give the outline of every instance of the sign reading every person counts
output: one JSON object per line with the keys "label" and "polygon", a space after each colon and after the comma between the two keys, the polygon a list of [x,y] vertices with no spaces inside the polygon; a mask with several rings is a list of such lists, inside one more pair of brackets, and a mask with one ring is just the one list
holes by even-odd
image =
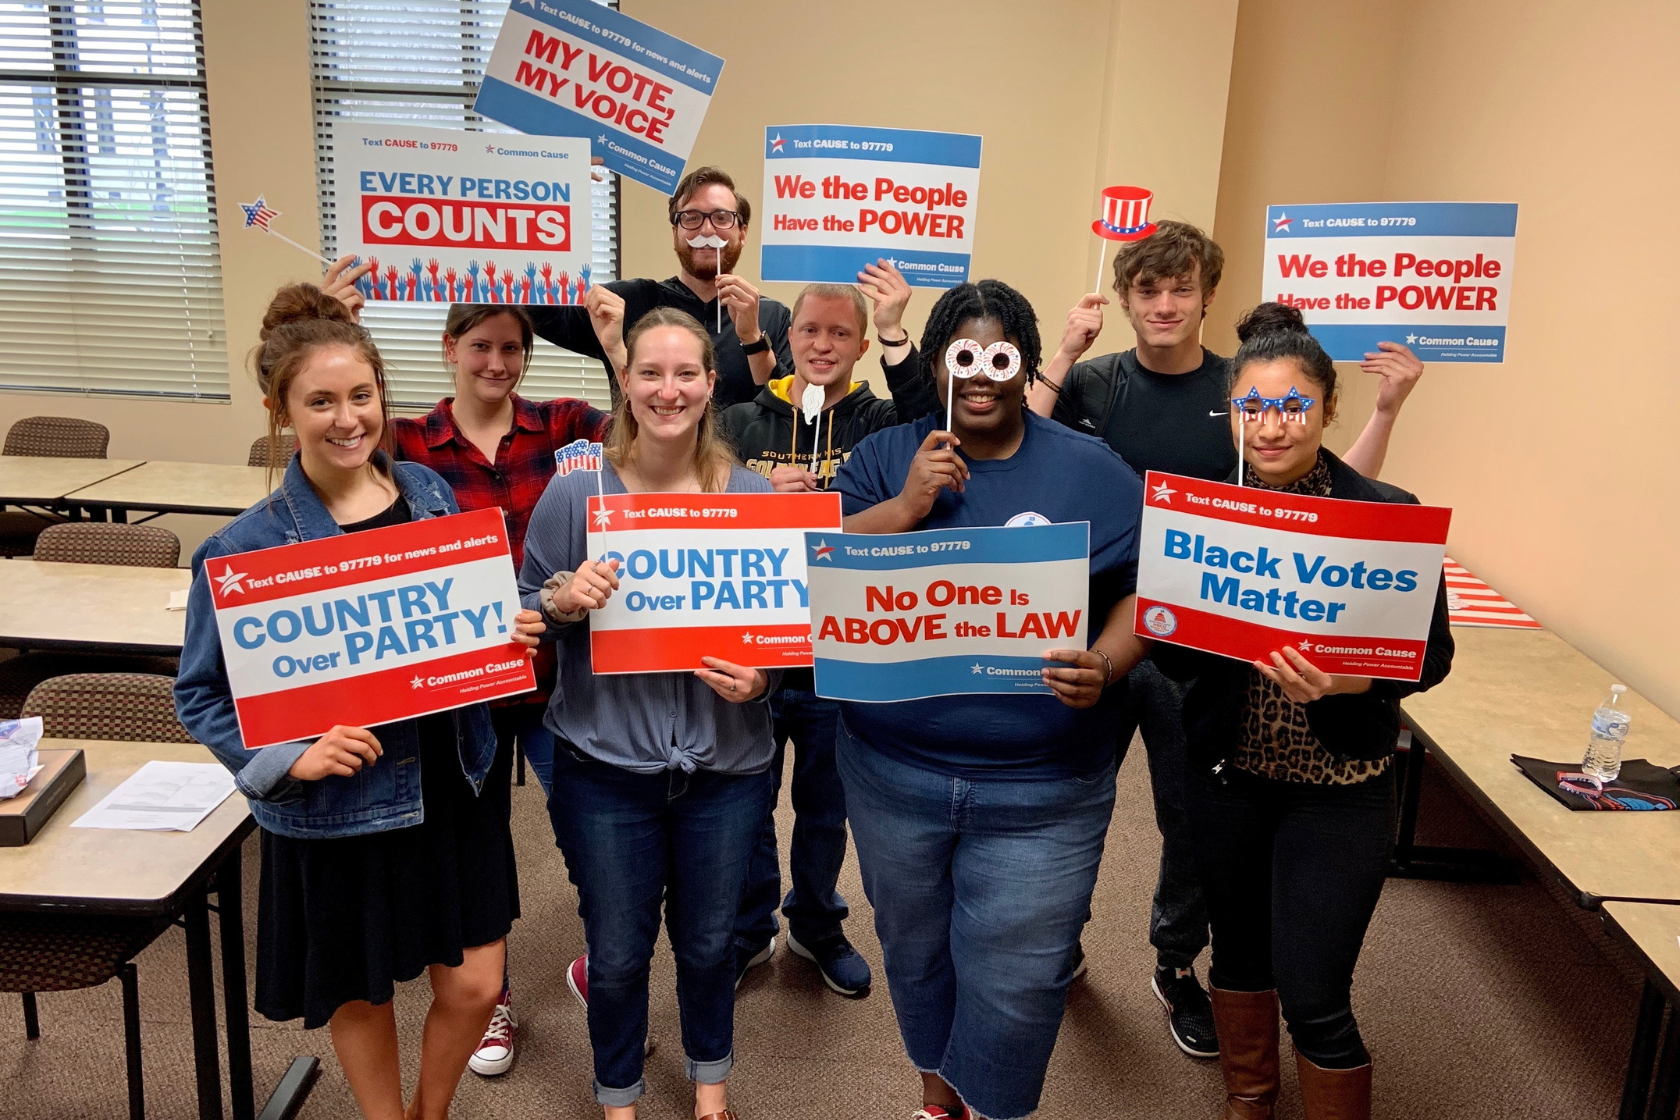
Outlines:
{"label": "sign reading every person counts", "polygon": [[958,694],[1051,694],[1041,677],[1049,649],[1087,649],[1089,524],[1078,523],[940,530],[884,535],[807,533],[805,542],[810,572],[816,694],[827,698],[866,702],[888,702]]}
{"label": "sign reading every person counts", "polygon": [[836,531],[842,522],[839,492],[794,494],[623,494],[589,498],[588,553],[597,559],[616,560],[620,586],[602,607],[589,613],[592,670],[601,674],[692,670],[704,667],[700,658],[710,656],[754,668],[792,668],[812,664],[804,536],[807,529]]}
{"label": "sign reading every person counts", "polygon": [[1498,363],[1503,361],[1514,265],[1517,204],[1457,202],[1333,204],[1268,207],[1262,299],[1300,307],[1311,331],[1334,360],[1359,361],[1381,341],[1404,343],[1426,362]]}
{"label": "sign reading every person counts", "polygon": [[1270,654],[1290,644],[1326,673],[1418,681],[1442,568],[1451,510],[1442,507],[1348,501],[1266,491],[1150,471],[1145,480],[1146,501],[1141,526],[1135,634],[1243,660],[1269,660]]}
{"label": "sign reading every person counts", "polygon": [[373,726],[530,691],[536,684],[524,647],[509,638],[520,603],[501,511],[488,509],[222,557],[206,564],[222,650],[244,742],[249,749],[321,735],[335,725]]}
{"label": "sign reading every person counts", "polygon": [[361,289],[372,300],[536,304],[581,304],[590,271],[592,203],[588,143],[578,140],[345,122],[334,124],[334,178],[340,253],[354,254],[376,265]]}
{"label": "sign reading every person counts", "polygon": [[670,196],[676,188],[722,71],[724,60],[608,7],[586,0],[512,0],[490,59],[474,111],[532,135],[587,137],[607,168]]}
{"label": "sign reading every person counts", "polygon": [[761,276],[768,281],[854,283],[865,264],[889,258],[912,286],[948,288],[968,281],[976,221],[982,137],[975,135],[833,125],[791,125],[766,128],[763,203],[758,223],[761,240]]}

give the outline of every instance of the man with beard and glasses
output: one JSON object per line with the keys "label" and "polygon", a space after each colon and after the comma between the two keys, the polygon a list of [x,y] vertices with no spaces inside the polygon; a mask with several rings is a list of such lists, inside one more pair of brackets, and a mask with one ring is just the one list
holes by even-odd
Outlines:
{"label": "man with beard and glasses", "polygon": [[718,409],[752,399],[773,376],[789,376],[794,370],[788,340],[789,308],[774,299],[762,298],[754,286],[732,272],[744,249],[751,210],[750,201],[736,191],[732,178],[721,169],[707,166],[685,174],[667,205],[680,272],[667,280],[625,279],[591,287],[582,306],[533,306],[529,308],[537,335],[558,346],[603,361],[616,396],[616,372],[625,362],[623,337],[646,312],[658,307],[674,307],[698,319],[712,337],[718,374],[714,396]]}

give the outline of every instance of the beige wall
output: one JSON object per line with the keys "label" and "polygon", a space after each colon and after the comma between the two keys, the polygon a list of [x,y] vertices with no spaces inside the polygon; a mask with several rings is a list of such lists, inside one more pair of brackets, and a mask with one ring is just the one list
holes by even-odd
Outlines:
{"label": "beige wall", "polygon": [[[1675,268],[1680,236],[1666,219],[1680,171],[1680,89],[1672,64],[1680,48],[1680,7],[1670,2],[1599,4],[1588,13],[1567,0],[1371,0],[1243,0],[1234,53],[1216,232],[1231,258],[1209,343],[1230,353],[1230,322],[1259,297],[1263,207],[1268,203],[1427,199],[1517,201],[1521,209],[1507,361],[1502,367],[1434,365],[1407,406],[1383,476],[1455,511],[1451,547],[1455,557],[1670,713],[1680,713],[1680,599],[1669,586],[1680,537],[1672,512],[1680,495],[1680,470],[1673,466],[1680,366],[1668,329],[1680,292]],[[1357,367],[1343,367],[1351,382],[1341,440],[1349,440],[1369,410],[1370,390]]]}
{"label": "beige wall", "polygon": [[[755,203],[762,196],[762,130],[775,124],[836,123],[979,133],[984,137],[973,275],[1004,279],[1024,292],[1037,308],[1048,347],[1058,338],[1065,311],[1093,284],[1099,242],[1089,232],[1100,188],[1115,182],[1141,183],[1157,191],[1156,215],[1211,223],[1217,190],[1229,61],[1236,22],[1236,0],[1190,0],[1173,4],[1080,0],[947,0],[906,4],[899,0],[858,0],[843,7],[744,0],[729,7],[729,32],[720,32],[717,9],[680,0],[622,0],[625,12],[725,57],[726,67],[689,165],[722,165]],[[624,195],[624,275],[669,276],[675,271],[663,195],[628,183]],[[916,337],[938,291],[918,289],[906,322]],[[759,240],[754,234],[737,270],[756,282]],[[798,285],[768,284],[764,292],[791,304]],[[1115,316],[1112,345],[1130,345]]]}

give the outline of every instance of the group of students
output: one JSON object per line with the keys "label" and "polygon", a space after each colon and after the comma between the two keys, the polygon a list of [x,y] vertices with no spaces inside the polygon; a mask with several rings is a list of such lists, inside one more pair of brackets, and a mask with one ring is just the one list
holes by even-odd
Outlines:
{"label": "group of students", "polygon": [[[1364,364],[1382,379],[1376,411],[1345,462],[1321,446],[1337,400],[1337,371],[1293,309],[1265,303],[1244,318],[1234,359],[1203,350],[1199,331],[1224,263],[1217,244],[1174,221],[1118,254],[1113,289],[1137,335],[1137,349],[1083,362],[1101,327],[1103,295],[1081,300],[1047,363],[1031,304],[1008,284],[987,279],[942,293],[916,346],[901,324],[912,289],[887,261],[869,266],[854,285],[809,285],[789,310],[732,274],[751,215],[726,173],[705,167],[686,177],[669,204],[678,277],[597,286],[583,308],[453,307],[442,339],[456,391],[421,420],[391,418],[383,363],[359,316],[350,262],[274,297],[254,359],[273,434],[290,427],[298,442],[277,489],[197,550],[176,700],[182,723],[232,769],[262,833],[256,1009],[269,1018],[326,1026],[363,1116],[443,1118],[465,1068],[493,1075],[512,1064],[514,1020],[505,944],[520,908],[510,823],[510,769],[516,740],[536,772],[582,915],[586,944],[566,980],[587,1009],[596,1096],[609,1120],[631,1118],[645,1085],[650,964],[662,920],[672,943],[686,1067],[698,1120],[727,1120],[736,986],[775,950],[780,908],[789,946],[843,996],[868,995],[872,972],[844,934],[848,906],[837,890],[849,823],[902,1041],[922,1084],[917,1120],[1025,1117],[1036,1108],[1073,980],[1127,744],[1142,729],[1164,846],[1149,933],[1159,959],[1151,982],[1180,1048],[1222,1063],[1226,1120],[1270,1118],[1279,1088],[1278,1011],[1291,1029],[1308,1120],[1369,1117],[1371,1065],[1349,1005],[1353,969],[1382,885],[1392,828],[1398,698],[1444,679],[1453,653],[1441,594],[1418,683],[1327,675],[1290,646],[1247,664],[1133,635],[1142,471],[1150,468],[1344,500],[1415,502],[1375,478],[1396,413],[1422,368],[1404,347],[1387,343]],[[587,621],[618,590],[617,564],[588,557],[585,504],[593,493],[791,492],[835,489],[850,533],[1088,521],[1090,647],[1046,651],[1043,694],[856,704],[819,698],[809,670],[765,671],[711,656],[693,674],[592,674]],[[505,512],[522,604],[512,635],[537,660],[538,694],[247,752],[241,739],[214,619],[207,562],[234,553],[491,506]],[[611,417],[579,401],[529,402],[515,392],[537,334],[605,360],[615,377]],[[432,984],[416,1089],[405,1104],[392,1003],[394,984],[425,972]],[[782,896],[773,813],[789,740],[793,742],[791,888]],[[601,469],[557,473],[555,452],[578,439],[603,442]],[[852,378],[873,324],[890,401]],[[1192,968],[1212,929],[1209,991]],[[984,371],[947,357],[965,351],[999,357]]]}

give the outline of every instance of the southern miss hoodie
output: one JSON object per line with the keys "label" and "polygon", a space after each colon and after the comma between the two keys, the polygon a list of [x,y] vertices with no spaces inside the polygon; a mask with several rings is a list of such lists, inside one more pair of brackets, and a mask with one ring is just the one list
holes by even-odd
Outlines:
{"label": "southern miss hoodie", "polygon": [[876,431],[919,418],[940,408],[931,380],[920,375],[916,350],[912,346],[906,358],[895,366],[881,365],[894,398],[890,402],[876,397],[865,382],[855,381],[849,393],[808,423],[790,395],[793,376],[770,380],[753,400],[731,406],[723,412],[723,427],[745,466],[767,477],[776,466],[795,465],[817,474],[819,486],[826,489],[857,443]]}

